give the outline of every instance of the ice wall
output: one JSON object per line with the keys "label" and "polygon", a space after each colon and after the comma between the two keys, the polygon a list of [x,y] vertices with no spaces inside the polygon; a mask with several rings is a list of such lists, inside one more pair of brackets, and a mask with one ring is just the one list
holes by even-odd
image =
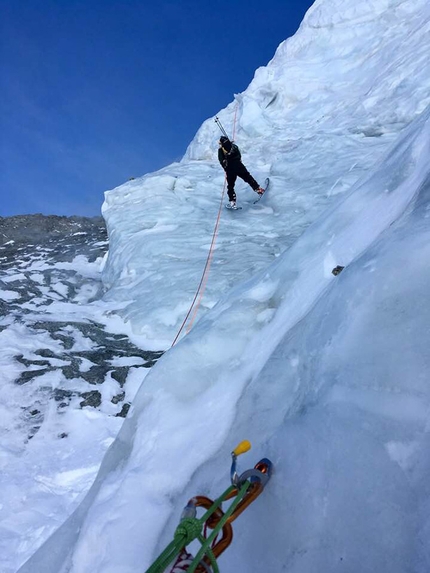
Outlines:
{"label": "ice wall", "polygon": [[[255,444],[247,459],[271,456],[277,470],[268,490],[237,524],[234,545],[220,562],[223,572],[268,570],[307,573],[318,571],[424,573],[430,569],[429,483],[430,369],[428,320],[430,177],[429,173],[430,127],[428,55],[429,5],[423,2],[364,1],[358,2],[315,2],[296,37],[282,44],[269,66],[258,71],[248,91],[239,96],[238,140],[258,177],[270,174],[274,186],[258,210],[248,204],[245,188],[237,188],[245,217],[224,219],[201,321],[149,372],[118,437],[106,455],[94,485],[75,513],[19,571],[23,573],[127,573],[144,570],[171,536],[185,501],[196,493],[215,495],[226,487],[230,448],[245,436]],[[215,126],[209,120],[198,132],[183,161],[107,193],[104,208],[110,235],[110,252],[104,274],[109,296],[123,306],[122,314],[147,343],[168,345],[192,298],[206,256],[223,177],[214,161]],[[234,103],[219,115],[230,126]],[[330,272],[337,263],[347,268],[336,278]]]}
{"label": "ice wall", "polygon": [[[199,314],[199,318],[239,281],[245,280],[269,264],[296,240],[307,226],[328,206],[336,203],[338,195],[346,192],[381,156],[398,135],[430,102],[430,8],[427,0],[362,0],[358,2],[316,2],[309,11],[296,35],[281,44],[271,62],[257,71],[249,87],[218,115],[229,132],[235,131],[246,164],[260,183],[268,175],[271,179],[270,192],[259,207],[252,206],[253,192],[243,183],[237,183],[238,201],[245,208],[235,216],[223,213],[214,264]],[[191,143],[182,161],[106,193],[103,211],[109,229],[110,249],[103,276],[108,291],[105,298],[121,303],[120,314],[129,322],[134,333],[142,336],[148,346],[169,347],[193,300],[209,250],[225,177],[216,159],[218,131],[212,117],[204,123]]]}
{"label": "ice wall", "polygon": [[[331,210],[325,212],[278,261],[226,295],[172,351],[168,352],[150,372],[118,437],[104,459],[97,480],[83,504],[20,572],[127,573],[147,567],[156,553],[171,536],[182,505],[194,493],[221,490],[227,479],[226,462],[231,445],[246,435],[255,443],[254,457],[271,456],[277,470],[268,490],[237,527],[234,548],[220,561],[224,571],[284,570],[304,573],[319,570],[363,572],[378,570],[424,572],[428,570],[430,481],[428,457],[430,418],[430,338],[428,326],[430,175],[430,107],[402,135],[378,166]],[[336,279],[330,272],[334,260],[343,262],[347,268]]]}

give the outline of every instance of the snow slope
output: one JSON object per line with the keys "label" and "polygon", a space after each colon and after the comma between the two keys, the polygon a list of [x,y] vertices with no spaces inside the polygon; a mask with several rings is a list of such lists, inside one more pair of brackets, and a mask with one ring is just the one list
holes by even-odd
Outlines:
{"label": "snow slope", "polygon": [[[186,499],[199,492],[214,496],[228,485],[228,454],[240,439],[249,438],[255,444],[249,465],[264,455],[273,459],[277,472],[263,496],[237,521],[234,545],[219,561],[223,571],[379,571],[424,573],[430,569],[430,461],[430,400],[429,261],[430,174],[429,5],[424,2],[365,0],[358,2],[316,1],[295,37],[282,44],[268,67],[259,70],[247,91],[237,97],[237,136],[245,161],[259,179],[270,174],[273,185],[261,204],[253,206],[251,192],[238,185],[238,195],[245,209],[238,213],[225,212],[199,323],[150,370],[116,439],[108,451],[91,490],[69,519],[19,571],[23,573],[129,573],[144,570],[171,537]],[[216,129],[211,119],[200,128],[183,161],[106,194],[104,209],[111,244],[103,276],[110,288],[106,299],[127,303],[123,316],[148,345],[169,345],[188,308],[206,258],[224,177],[215,160]],[[225,125],[232,125],[236,102],[218,115]],[[347,267],[337,278],[330,272],[338,263]]]}

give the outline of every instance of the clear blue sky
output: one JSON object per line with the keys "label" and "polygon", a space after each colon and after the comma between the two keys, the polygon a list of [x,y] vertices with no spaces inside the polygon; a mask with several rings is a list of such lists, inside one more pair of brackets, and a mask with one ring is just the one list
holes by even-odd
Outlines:
{"label": "clear blue sky", "polygon": [[34,213],[90,216],[99,214],[104,192],[130,179],[158,169],[181,158],[202,122],[224,107],[250,83],[257,68],[268,63],[280,42],[294,34],[313,0],[232,0],[226,3],[207,0],[31,0],[0,0],[0,211],[0,216]]}

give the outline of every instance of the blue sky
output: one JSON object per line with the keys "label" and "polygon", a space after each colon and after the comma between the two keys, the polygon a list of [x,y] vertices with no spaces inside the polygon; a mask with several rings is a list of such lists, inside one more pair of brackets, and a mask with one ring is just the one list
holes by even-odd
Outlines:
{"label": "blue sky", "polygon": [[0,0],[0,187],[1,191],[0,216],[34,213],[93,216],[100,214],[104,191],[119,185],[131,177],[138,177],[180,159],[201,123],[231,102],[234,94],[245,90],[258,67],[268,63],[280,42],[294,34],[313,0],[273,0],[267,3],[256,0],[217,2],[206,0],[157,1],[131,0]]}

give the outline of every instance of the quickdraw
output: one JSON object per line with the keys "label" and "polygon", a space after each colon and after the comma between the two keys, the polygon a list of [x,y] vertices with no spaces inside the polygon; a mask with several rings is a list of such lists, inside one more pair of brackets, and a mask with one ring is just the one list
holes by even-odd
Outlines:
{"label": "quickdraw", "polygon": [[[272,473],[272,463],[266,458],[262,459],[252,468],[239,475],[236,468],[238,456],[248,451],[251,447],[250,442],[245,440],[238,445],[232,452],[231,480],[232,485],[215,501],[205,496],[197,496],[189,500],[182,513],[180,522],[174,534],[174,539],[145,573],[153,573],[219,573],[217,559],[231,543],[233,536],[232,522],[261,494],[270,478]],[[187,546],[195,540],[199,541],[201,546],[195,557],[187,551]],[[201,517],[197,519],[197,508],[203,508],[207,511]],[[230,505],[224,512],[221,506],[224,501],[232,500]]]}

